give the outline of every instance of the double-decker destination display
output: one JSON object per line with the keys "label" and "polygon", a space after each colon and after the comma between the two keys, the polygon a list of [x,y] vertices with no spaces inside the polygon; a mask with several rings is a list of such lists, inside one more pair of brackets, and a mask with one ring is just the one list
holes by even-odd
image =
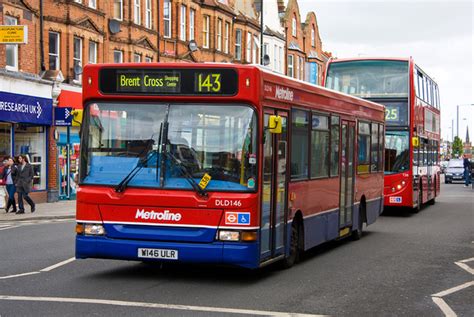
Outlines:
{"label": "double-decker destination display", "polygon": [[81,135],[80,185],[77,192],[76,258],[106,258],[145,261],[222,264],[255,269],[277,261],[288,267],[297,262],[299,253],[327,241],[347,237],[360,238],[364,224],[372,224],[383,210],[383,155],[384,109],[381,105],[304,83],[252,66],[221,64],[164,64],[122,64],[86,65],[83,75],[83,92],[84,112]]}
{"label": "double-decker destination display", "polygon": [[438,85],[410,58],[355,58],[353,59],[335,59],[330,61],[327,68],[325,82],[326,87],[385,105],[386,132],[385,137],[385,182],[384,186],[385,206],[411,207],[417,212],[425,202],[433,204],[440,191],[440,175],[439,156],[440,134],[440,102]]}

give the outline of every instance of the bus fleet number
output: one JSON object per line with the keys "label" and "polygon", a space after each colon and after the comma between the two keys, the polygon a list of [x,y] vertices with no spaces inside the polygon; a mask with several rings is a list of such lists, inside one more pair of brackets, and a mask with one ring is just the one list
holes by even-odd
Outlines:
{"label": "bus fleet number", "polygon": [[242,205],[242,204],[241,200],[221,200],[217,199],[215,202],[216,207],[217,206],[230,207],[241,207]]}

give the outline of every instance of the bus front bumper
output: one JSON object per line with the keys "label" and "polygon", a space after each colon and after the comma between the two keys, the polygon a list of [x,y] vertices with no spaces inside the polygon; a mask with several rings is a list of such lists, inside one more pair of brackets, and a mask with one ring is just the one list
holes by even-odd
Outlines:
{"label": "bus front bumper", "polygon": [[[217,264],[245,267],[244,268],[254,269],[259,267],[259,247],[257,242],[251,243],[232,243],[228,242],[198,243],[185,243],[167,242],[112,239],[105,237],[99,237],[76,235],[76,259],[94,258],[117,259],[143,261],[150,261]],[[138,256],[139,248],[167,250],[176,250],[178,254],[178,260],[143,258]]]}

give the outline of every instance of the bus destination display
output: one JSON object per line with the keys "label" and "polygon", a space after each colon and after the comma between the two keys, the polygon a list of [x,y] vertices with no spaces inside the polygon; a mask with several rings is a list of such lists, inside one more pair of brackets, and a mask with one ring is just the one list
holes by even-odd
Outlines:
{"label": "bus destination display", "polygon": [[99,83],[101,92],[105,94],[122,94],[145,95],[200,95],[231,96],[236,94],[238,90],[238,82],[236,70],[230,69],[159,69],[153,68],[147,69],[141,68],[133,69],[105,68],[100,71],[100,78]]}
{"label": "bus destination display", "polygon": [[385,116],[386,124],[389,125],[400,126],[404,126],[408,125],[408,106],[406,102],[382,102],[385,106]]}

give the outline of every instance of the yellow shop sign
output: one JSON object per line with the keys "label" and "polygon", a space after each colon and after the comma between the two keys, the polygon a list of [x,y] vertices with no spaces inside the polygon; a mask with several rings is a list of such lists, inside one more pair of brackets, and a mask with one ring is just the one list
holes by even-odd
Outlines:
{"label": "yellow shop sign", "polygon": [[28,31],[27,26],[21,25],[0,25],[0,44],[26,44],[28,41]]}

